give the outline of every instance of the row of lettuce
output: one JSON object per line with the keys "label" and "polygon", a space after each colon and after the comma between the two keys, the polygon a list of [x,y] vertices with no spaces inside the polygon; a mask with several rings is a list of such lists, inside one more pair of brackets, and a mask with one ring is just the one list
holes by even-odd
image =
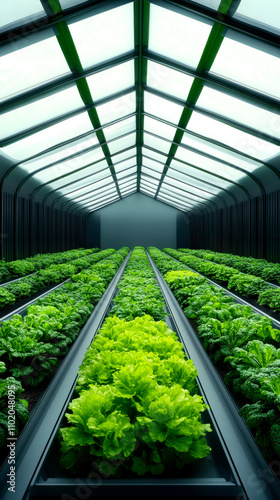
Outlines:
{"label": "row of lettuce", "polygon": [[210,425],[201,421],[201,414],[207,408],[198,392],[196,381],[197,372],[191,360],[187,359],[177,335],[169,328],[164,320],[166,316],[165,303],[146,254],[142,247],[135,247],[118,286],[118,293],[108,316],[87,351],[80,369],[75,393],[67,412],[59,434],[62,455],[60,464],[74,475],[85,477],[94,470],[107,477],[116,475],[120,477],[159,475],[172,469],[177,471],[191,462],[208,455],[210,450],[206,440],[206,433],[211,430]]}
{"label": "row of lettuce", "polygon": [[90,249],[78,248],[80,249],[73,249],[66,251],[53,253],[37,254],[33,256],[8,262],[4,260],[0,260],[0,283],[8,281],[12,279],[30,274],[39,270],[44,269],[54,264],[62,264],[72,260],[80,258],[99,250],[98,248]]}
{"label": "row of lettuce", "polygon": [[17,434],[23,428],[29,417],[26,401],[20,399],[24,389],[41,386],[48,381],[61,360],[66,354],[79,333],[81,328],[89,317],[121,264],[129,252],[129,247],[124,247],[119,250],[107,249],[96,254],[99,258],[99,262],[92,265],[87,260],[87,267],[78,272],[74,266],[70,281],[43,298],[37,300],[35,304],[27,307],[27,312],[25,316],[15,315],[8,321],[3,321],[0,328],[0,371],[3,377],[0,382],[0,449],[5,447],[8,429],[7,400],[9,387],[14,387],[16,401],[14,409],[16,418],[15,422]]}
{"label": "row of lettuce", "polygon": [[169,248],[163,248],[164,252],[170,255],[198,272],[203,274],[217,281],[229,289],[239,293],[242,295],[256,300],[258,304],[266,307],[277,313],[280,313],[280,289],[266,282],[263,278],[248,274],[233,267],[223,264],[219,264],[198,256],[194,255],[192,250],[187,252]]}
{"label": "row of lettuce", "polygon": [[257,314],[249,306],[237,304],[224,290],[211,285],[207,279],[195,272],[188,270],[185,265],[176,261],[170,256],[151,246],[148,251],[180,304],[186,315],[193,323],[197,333],[205,349],[215,365],[223,374],[225,383],[233,393],[238,397],[240,409],[240,415],[244,418],[264,456],[269,461],[279,459],[280,449],[280,330],[273,328],[273,322],[267,317]]}
{"label": "row of lettuce", "polygon": [[0,287],[0,310],[14,305],[27,297],[30,297],[50,286],[60,283],[70,278],[70,276],[88,267],[101,259],[103,254],[96,249],[87,249],[89,250],[75,251],[70,251],[67,257],[67,261],[59,264],[52,264],[18,280],[7,284],[7,285]]}
{"label": "row of lettuce", "polygon": [[266,259],[259,259],[251,257],[246,257],[228,253],[217,252],[209,250],[182,248],[179,250],[187,254],[195,255],[204,259],[222,264],[236,269],[242,272],[257,276],[262,278],[265,280],[275,282],[280,284],[280,264],[267,261]]}

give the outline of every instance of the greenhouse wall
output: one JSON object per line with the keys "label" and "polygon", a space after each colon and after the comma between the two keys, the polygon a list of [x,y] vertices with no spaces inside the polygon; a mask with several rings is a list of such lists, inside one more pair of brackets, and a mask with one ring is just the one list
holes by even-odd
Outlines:
{"label": "greenhouse wall", "polygon": [[220,210],[197,214],[193,214],[190,218],[190,236],[191,248],[205,248],[217,251],[228,252],[246,256],[252,256],[256,258],[265,258],[270,261],[277,262],[280,257],[280,216],[279,212],[280,196],[280,190],[269,193],[264,197],[258,197],[238,205],[237,209],[234,207],[229,207],[225,210]]}
{"label": "greenhouse wall", "polygon": [[[85,246],[85,225],[83,213],[75,215],[75,211],[71,211],[71,206],[66,210],[56,207],[51,199],[49,204],[42,202],[45,194],[52,194],[52,190],[48,187],[42,188],[42,184],[34,178],[28,178],[24,169],[15,165],[13,160],[5,155],[1,154],[0,159],[1,170],[0,185],[1,204],[0,237],[0,243],[1,257],[9,261],[15,259],[21,259],[37,253],[54,252]],[[38,193],[37,199],[33,194]]]}
{"label": "greenhouse wall", "polygon": [[177,219],[182,213],[174,208],[154,200],[151,198],[138,193],[97,211],[100,218],[98,221],[95,214],[89,217],[87,233],[93,238],[95,234],[98,234],[98,226],[100,223],[100,248],[104,249],[109,247],[118,248],[125,245],[131,247],[138,245],[146,246],[153,245],[163,248],[168,246],[171,247],[177,247]]}

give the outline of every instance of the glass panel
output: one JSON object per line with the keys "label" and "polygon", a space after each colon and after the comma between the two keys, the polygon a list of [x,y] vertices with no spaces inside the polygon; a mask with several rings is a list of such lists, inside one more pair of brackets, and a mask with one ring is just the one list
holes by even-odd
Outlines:
{"label": "glass panel", "polygon": [[[188,178],[183,174],[178,172],[173,171],[168,173],[168,177],[166,176],[162,186],[165,186],[166,189],[170,189],[173,193],[179,196],[188,196],[191,191],[191,195],[203,198],[209,198],[213,196],[212,193],[209,193],[204,190],[198,189],[193,186],[188,182]],[[180,181],[180,185],[176,189],[175,184],[176,181]],[[170,182],[174,187],[172,188],[169,186]],[[169,181],[172,177],[172,182]],[[186,192],[186,194],[183,193]]]}
{"label": "glass panel", "polygon": [[140,192],[146,195],[150,195],[150,196],[154,197],[155,193],[155,191],[143,186],[140,186]]}
{"label": "glass panel", "polygon": [[128,168],[136,165],[136,157],[134,157],[132,158],[115,165],[115,169],[116,173],[118,173]]}
{"label": "glass panel", "polygon": [[91,92],[92,98],[96,101],[103,98],[115,93],[119,92],[127,88],[134,86],[135,81],[134,70],[134,60],[133,60],[112,67],[101,72],[96,73],[91,76],[87,77],[87,81]]}
{"label": "glass panel", "polygon": [[159,196],[161,196],[163,197],[170,202],[172,202],[175,204],[177,204],[182,207],[187,207],[195,205],[196,203],[191,200],[185,199],[179,196],[174,195],[174,196],[168,191],[164,190],[166,189],[161,189]]}
{"label": "glass panel", "polygon": [[133,117],[123,120],[110,126],[104,128],[104,132],[106,140],[108,141],[122,135],[133,131],[136,130],[136,119],[134,115]]}
{"label": "glass panel", "polygon": [[206,87],[204,87],[197,102],[197,106],[204,109],[212,111],[218,114],[232,119],[243,124],[275,137],[280,139],[280,116],[274,113],[243,101],[239,99]]}
{"label": "glass panel", "polygon": [[98,209],[110,204],[114,202],[115,201],[119,200],[119,196],[117,194],[116,196],[110,199],[102,200],[96,200],[81,204],[81,206],[87,207],[91,212],[94,211],[98,210]]}
{"label": "glass panel", "polygon": [[[181,190],[182,188],[183,187],[186,194],[187,202],[188,199],[196,201],[202,201],[207,197],[205,196],[197,195],[190,192],[189,193],[188,186],[183,186],[182,187],[182,182],[174,179],[170,177],[166,176],[165,178],[166,182],[170,184],[174,187],[178,187],[178,189],[179,193],[183,194]],[[165,186],[168,190],[168,186],[165,184],[162,185]]]}
{"label": "glass panel", "polygon": [[132,187],[136,187],[136,177],[128,180],[126,179],[118,182],[120,190],[121,189],[129,187],[127,186]]}
{"label": "glass panel", "polygon": [[263,43],[264,49],[263,51],[240,42],[229,38],[224,38],[223,42],[211,68],[211,73],[220,75],[226,78],[257,90],[264,93],[280,98],[280,88],[279,84],[280,74],[280,57],[267,53],[267,46]]}
{"label": "glass panel", "polygon": [[[181,15],[167,9],[153,5],[151,5],[150,12],[150,22],[149,45],[149,49],[170,58],[196,68],[201,56],[211,30],[211,25],[205,23],[192,18],[185,15]],[[186,47],[191,47],[191,50],[186,50]]]}
{"label": "glass panel", "polygon": [[180,210],[185,211],[191,207],[189,206],[193,206],[196,204],[187,204],[189,203],[184,204],[175,200],[172,198],[162,194],[157,196],[157,199]]}
{"label": "glass panel", "polygon": [[[113,177],[109,176],[105,178],[96,182],[95,187],[95,192],[96,191],[100,188],[104,186],[111,187],[112,185],[116,185],[112,182],[112,178]],[[94,193],[94,190],[92,190],[93,191]],[[84,198],[84,195],[83,196]],[[82,199],[82,196],[81,197]]]}
{"label": "glass panel", "polygon": [[110,184],[106,185],[105,186],[95,190],[92,187],[92,192],[94,193],[95,197],[102,197],[104,194],[104,196],[108,194],[113,194],[117,192],[115,183],[110,182]]}
{"label": "glass panel", "polygon": [[111,154],[113,154],[123,150],[124,149],[134,146],[136,142],[136,135],[135,133],[131,133],[123,138],[116,140],[113,141],[108,144],[110,151]]}
{"label": "glass panel", "polygon": [[[173,175],[173,171],[179,171],[185,174],[187,183],[198,188],[200,188],[210,192],[218,194],[220,192],[221,188],[215,187],[214,185],[210,185],[205,182],[202,181],[204,180],[200,180],[204,177],[200,175],[200,172],[196,171],[193,168],[193,177],[188,173],[185,170],[183,165],[175,161],[174,161],[170,164],[173,166],[169,168],[168,173],[171,177]],[[215,180],[216,179],[212,178],[212,184],[214,184]],[[192,178],[196,176],[198,178]]]}
{"label": "glass panel", "polygon": [[209,8],[210,8],[214,10],[218,10],[219,6],[221,2],[221,0],[195,0],[195,3],[197,3]]}
{"label": "glass panel", "polygon": [[54,190],[59,188],[66,191],[69,191],[73,189],[77,189],[82,187],[90,183],[93,178],[93,175],[105,169],[108,170],[108,176],[110,172],[108,168],[108,165],[106,161],[102,161],[96,165],[87,167],[85,169],[76,171],[72,174],[67,175],[61,179],[57,180],[55,179],[48,182]]}
{"label": "glass panel", "polygon": [[144,174],[149,175],[159,180],[161,178],[161,174],[150,169],[144,166],[142,166],[141,171]]}
{"label": "glass panel", "polygon": [[259,162],[248,159],[248,160],[243,157],[239,154],[218,146],[208,141],[194,137],[189,134],[184,134],[181,143],[194,148],[199,151],[204,152],[213,156],[217,158],[217,160],[223,160],[232,164],[236,166],[244,169],[249,172],[251,172],[260,166]]}
{"label": "glass panel", "polygon": [[233,17],[235,17],[251,24],[253,20],[258,22],[253,24],[268,25],[262,27],[266,29],[269,27],[272,27],[279,31],[280,7],[279,0],[268,0],[265,2],[257,2],[254,0],[242,0],[239,5]]}
{"label": "glass panel", "polygon": [[167,160],[167,156],[161,154],[157,152],[155,152],[151,150],[144,147],[143,146],[142,151],[143,155],[145,155],[158,161],[165,164],[166,160]]}
{"label": "glass panel", "polygon": [[31,16],[31,19],[26,19],[26,21],[31,21],[33,22],[40,17],[46,16],[45,10],[43,8],[40,0],[28,0],[28,2],[24,2],[21,0],[14,0],[11,2],[2,1],[0,5],[0,27],[5,26],[11,23],[16,23],[15,26],[22,24],[24,24],[24,20],[30,16]]}
{"label": "glass panel", "polygon": [[97,106],[96,108],[101,124],[104,125],[118,119],[130,114],[136,112],[136,96],[134,91],[130,93],[116,99],[112,100],[107,103]]}
{"label": "glass panel", "polygon": [[216,185],[221,188],[228,189],[232,187],[232,182],[221,179],[214,174],[210,175],[212,174],[210,172],[197,169],[193,168],[173,159],[171,163],[171,167],[170,173],[175,166],[177,170],[181,171],[187,175],[189,175],[198,176],[202,181],[204,180],[207,182],[212,183]]}
{"label": "glass panel", "polygon": [[148,62],[147,81],[148,86],[181,99],[186,100],[190,89],[193,82],[194,78],[190,76],[170,68],[161,64],[159,64],[149,60]]}
{"label": "glass panel", "polygon": [[75,137],[80,134],[90,131],[93,127],[87,113],[81,113],[81,114],[63,121],[55,125],[49,127],[28,137],[18,141],[6,147],[2,148],[5,153],[19,161],[41,152],[59,143]]}
{"label": "glass panel", "polygon": [[150,186],[153,187],[157,188],[159,183],[158,183],[157,179],[152,178],[142,173],[141,178],[141,182],[145,183]]}
{"label": "glass panel", "polygon": [[164,166],[156,161],[150,159],[145,157],[144,156],[142,161],[145,166],[149,167],[154,170],[155,170],[160,173],[162,173]]}
{"label": "glass panel", "polygon": [[71,196],[78,199],[85,202],[89,200],[93,201],[97,199],[103,200],[104,199],[109,199],[116,195],[117,193],[116,189],[110,189],[110,193],[107,192],[103,193],[99,193],[98,191],[94,191],[93,186],[89,187],[86,189],[77,191],[77,192],[72,195]]}
{"label": "glass panel", "polygon": [[230,179],[236,180],[241,179],[244,175],[244,173],[227,166],[217,161],[211,160],[206,157],[182,148],[183,147],[178,147],[175,158],[180,159],[189,163],[192,165],[197,166],[209,172],[223,176]]}
{"label": "glass panel", "polygon": [[[1,76],[0,99],[2,100],[20,92],[34,87],[34,86],[48,82],[55,78],[67,74],[71,73],[55,36],[22,48],[19,44],[19,50],[16,50],[16,45],[11,43],[11,52],[1,57],[0,68]],[[1,4],[6,5],[6,1]]]}
{"label": "glass panel", "polygon": [[135,156],[136,154],[136,148],[130,148],[128,150],[118,154],[114,155],[112,155],[112,160],[114,163],[114,164],[132,156]]}
{"label": "glass panel", "polygon": [[114,202],[114,201],[118,201],[119,200],[119,196],[117,196],[114,198],[109,202],[99,202],[90,207],[90,211],[94,211],[106,206]]}
{"label": "glass panel", "polygon": [[75,86],[61,92],[58,92],[49,97],[43,98],[32,103],[18,108],[0,115],[0,130],[2,130],[0,138],[8,137],[33,127],[44,123],[50,120],[63,115],[71,111],[77,110],[83,107],[84,105],[76,86]]}
{"label": "glass panel", "polygon": [[103,152],[101,148],[99,148],[96,150],[85,154],[67,161],[59,163],[56,165],[36,174],[35,177],[43,181],[51,180],[57,177],[78,169],[86,165],[94,162],[103,157]]}
{"label": "glass panel", "polygon": [[181,106],[161,97],[159,97],[148,92],[144,92],[144,111],[155,116],[163,119],[172,123],[177,124],[179,121],[183,110],[183,106]]}
{"label": "glass panel", "polygon": [[128,175],[136,173],[137,169],[136,165],[135,167],[130,168],[117,174],[117,179],[119,180],[124,177]]}
{"label": "glass panel", "polygon": [[80,182],[73,182],[70,186],[63,188],[63,186],[60,190],[61,193],[66,194],[73,193],[77,194],[85,192],[94,189],[94,185],[96,181],[101,179],[110,175],[110,171],[108,169],[104,169],[104,170],[97,173],[91,175],[89,174],[86,180],[84,180]]}
{"label": "glass panel", "polygon": [[156,133],[156,134],[165,138],[171,141],[172,141],[176,132],[176,128],[165,124],[159,121],[146,116],[144,118],[144,129],[149,132]]}
{"label": "glass panel", "polygon": [[60,0],[60,3],[61,7],[63,10],[80,4],[85,3],[86,0]]}
{"label": "glass panel", "polygon": [[159,139],[147,133],[144,133],[144,145],[149,146],[153,148],[168,154],[171,146],[171,143],[165,141],[161,139]]}
{"label": "glass panel", "polygon": [[133,11],[133,2],[123,6],[111,9],[103,13],[97,14],[84,20],[73,23],[69,27],[83,67],[86,68],[117,56],[134,49],[134,34]]}
{"label": "glass panel", "polygon": [[30,172],[38,169],[60,160],[64,159],[71,155],[77,154],[82,151],[93,147],[98,145],[99,143],[94,133],[83,139],[79,139],[75,141],[71,142],[71,145],[65,145],[62,147],[56,149],[52,152],[47,153],[27,162],[24,163],[24,168]]}
{"label": "glass panel", "polygon": [[133,188],[129,188],[121,190],[122,197],[123,196],[125,196],[129,194],[135,193],[135,189]]}
{"label": "glass panel", "polygon": [[263,160],[267,159],[276,154],[279,154],[279,147],[261,139],[246,133],[201,114],[193,112],[188,125],[188,129],[197,133],[205,136],[205,137],[219,141],[244,153],[259,159]]}

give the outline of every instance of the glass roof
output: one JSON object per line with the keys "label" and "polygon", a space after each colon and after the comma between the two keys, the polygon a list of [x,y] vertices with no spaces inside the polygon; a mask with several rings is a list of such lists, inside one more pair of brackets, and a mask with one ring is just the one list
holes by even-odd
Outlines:
{"label": "glass roof", "polygon": [[228,1],[214,0],[177,1],[121,0],[117,2],[76,0],[28,0],[11,0],[0,5],[0,150],[12,160],[13,166],[10,170],[23,169],[27,176],[22,185],[35,178],[37,182],[36,193],[47,184],[52,191],[52,202],[59,197],[66,207],[72,202],[90,212],[139,192],[186,212],[215,204],[237,184],[253,183],[259,168],[271,169],[271,159],[280,154],[280,7],[279,0],[260,2],[253,0]]}

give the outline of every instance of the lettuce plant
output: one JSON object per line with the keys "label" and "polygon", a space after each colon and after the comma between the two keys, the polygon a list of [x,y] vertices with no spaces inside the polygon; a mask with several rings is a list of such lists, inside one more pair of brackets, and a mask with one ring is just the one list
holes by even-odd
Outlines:
{"label": "lettuce plant", "polygon": [[[70,412],[66,413],[67,425],[60,428],[60,436],[62,456],[61,465],[74,473],[88,470],[88,464],[93,464],[101,472],[105,472],[109,461],[111,473],[118,474],[130,470],[140,476],[149,473],[158,475],[171,466],[182,467],[186,464],[208,455],[210,450],[206,440],[206,433],[211,431],[210,425],[201,422],[201,414],[207,408],[201,396],[197,394],[196,378],[197,372],[191,360],[187,360],[181,345],[174,332],[162,321],[156,322],[150,316],[147,315],[128,321],[115,317],[108,317],[87,352],[80,368],[76,395],[69,405]],[[170,348],[173,344],[175,354],[171,355]]]}

